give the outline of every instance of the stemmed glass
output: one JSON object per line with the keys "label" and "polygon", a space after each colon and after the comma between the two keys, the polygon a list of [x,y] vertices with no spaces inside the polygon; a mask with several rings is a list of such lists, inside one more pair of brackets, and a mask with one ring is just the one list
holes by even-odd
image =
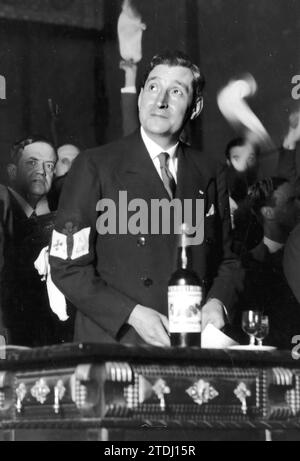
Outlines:
{"label": "stemmed glass", "polygon": [[248,311],[244,311],[242,315],[242,329],[250,338],[249,346],[255,346],[255,337],[258,331],[260,323],[261,316],[261,312],[257,311],[250,310]]}
{"label": "stemmed glass", "polygon": [[257,341],[259,347],[261,347],[263,344],[263,340],[269,333],[269,317],[266,315],[261,315],[259,325],[257,330],[255,334],[255,337]]}

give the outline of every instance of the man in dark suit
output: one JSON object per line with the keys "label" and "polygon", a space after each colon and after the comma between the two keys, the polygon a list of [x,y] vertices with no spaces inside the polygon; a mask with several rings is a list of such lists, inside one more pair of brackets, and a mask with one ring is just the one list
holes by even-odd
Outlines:
{"label": "man in dark suit", "polygon": [[12,229],[12,218],[11,209],[9,205],[8,192],[6,188],[0,185],[0,335],[6,336],[6,340],[8,339],[8,335],[7,330],[5,326],[3,315],[3,287],[2,289],[3,281],[4,258],[5,256],[5,243],[7,239],[8,229]]}
{"label": "man in dark suit", "polygon": [[[66,181],[61,198],[50,254],[53,281],[78,309],[75,330],[75,340],[91,342],[118,342],[134,344],[145,343],[161,346],[169,346],[167,310],[167,283],[176,266],[177,248],[175,234],[165,235],[148,232],[144,229],[136,235],[118,227],[124,217],[128,223],[133,216],[132,207],[126,211],[118,192],[126,192],[128,201],[133,206],[132,200],[140,199],[150,207],[153,200],[190,199],[194,202],[200,198],[204,199],[204,220],[205,240],[200,244],[191,246],[191,256],[193,268],[205,284],[207,298],[202,310],[203,329],[208,322],[221,329],[231,317],[233,304],[237,289],[240,284],[240,265],[231,249],[230,221],[229,208],[224,169],[217,169],[209,159],[202,157],[200,153],[178,142],[185,122],[198,116],[202,108],[203,79],[199,69],[180,53],[174,54],[169,53],[153,58],[138,100],[141,129],[134,134],[106,146],[83,153],[75,161]],[[103,200],[116,205],[114,216],[107,216],[116,223],[116,233],[99,234],[99,211]]]}
{"label": "man in dark suit", "polygon": [[15,143],[11,152],[11,161],[8,166],[8,171],[10,182],[9,188],[0,184],[0,251],[2,255],[0,266],[2,266],[1,277],[1,292],[2,318],[7,334],[10,343],[28,346],[39,346],[56,343],[60,340],[60,329],[66,328],[64,323],[62,328],[59,322],[50,309],[46,287],[34,266],[34,262],[44,247],[48,246],[53,228],[54,214],[50,212],[47,194],[51,187],[57,157],[54,147],[44,138],[31,136]]}

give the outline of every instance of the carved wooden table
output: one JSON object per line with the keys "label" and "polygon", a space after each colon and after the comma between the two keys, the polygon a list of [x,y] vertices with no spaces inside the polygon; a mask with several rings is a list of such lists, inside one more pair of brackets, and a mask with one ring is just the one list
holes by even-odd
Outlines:
{"label": "carved wooden table", "polygon": [[169,349],[84,344],[57,346],[18,352],[8,351],[6,359],[0,361],[0,439],[35,440],[112,440],[125,441],[148,440],[235,440],[275,438],[282,439],[297,439],[300,427],[300,362],[293,359],[290,352],[258,352],[228,350]]}

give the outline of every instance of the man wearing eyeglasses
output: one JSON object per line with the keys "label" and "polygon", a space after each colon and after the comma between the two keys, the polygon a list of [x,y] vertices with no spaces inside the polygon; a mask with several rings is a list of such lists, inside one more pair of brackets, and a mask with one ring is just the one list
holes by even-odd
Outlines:
{"label": "man wearing eyeglasses", "polygon": [[48,245],[53,225],[53,215],[49,207],[47,196],[52,184],[57,157],[55,150],[51,143],[44,138],[31,136],[14,144],[11,150],[11,160],[7,168],[9,180],[9,187],[0,186],[0,229],[3,229],[2,235],[3,261],[4,259],[2,290],[2,301],[3,321],[8,333],[8,339],[10,343],[33,347],[59,342],[57,334],[58,321],[50,309],[45,284],[41,282],[40,277],[34,266],[35,261],[43,248]]}
{"label": "man wearing eyeglasses", "polygon": [[31,137],[14,144],[11,153],[11,161],[7,169],[10,182],[9,192],[10,192],[28,218],[33,215],[43,215],[50,212],[47,200],[47,194],[50,190],[52,183],[57,156],[54,147],[47,141],[42,138]]}

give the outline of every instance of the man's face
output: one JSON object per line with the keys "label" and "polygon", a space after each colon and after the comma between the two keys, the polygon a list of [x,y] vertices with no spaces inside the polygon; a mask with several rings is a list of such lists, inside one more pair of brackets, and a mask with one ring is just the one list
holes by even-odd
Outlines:
{"label": "man's face", "polygon": [[55,169],[55,175],[58,177],[64,176],[69,170],[71,167],[74,160],[78,155],[79,154],[79,150],[76,146],[72,145],[64,145],[59,148],[57,152],[58,158]]}
{"label": "man's face", "polygon": [[186,121],[190,114],[190,111],[193,100],[193,74],[190,69],[180,66],[171,66],[160,64],[155,67],[150,73],[144,87],[141,91],[138,104],[139,108],[140,123],[146,132],[150,137],[175,139],[178,138]]}
{"label": "man's face", "polygon": [[284,183],[274,192],[275,206],[273,207],[274,213],[274,217],[279,225],[286,230],[291,231],[296,224],[299,212],[297,208],[296,202],[295,191],[293,186],[288,183]]}
{"label": "man's face", "polygon": [[25,195],[43,196],[48,193],[51,187],[52,183],[56,159],[56,155],[54,149],[48,144],[44,142],[36,142],[25,147],[16,169],[15,181],[18,188]]}
{"label": "man's face", "polygon": [[232,147],[230,151],[230,162],[235,170],[239,172],[244,172],[247,170],[255,168],[257,164],[257,159],[252,144],[244,144],[246,145]]}

